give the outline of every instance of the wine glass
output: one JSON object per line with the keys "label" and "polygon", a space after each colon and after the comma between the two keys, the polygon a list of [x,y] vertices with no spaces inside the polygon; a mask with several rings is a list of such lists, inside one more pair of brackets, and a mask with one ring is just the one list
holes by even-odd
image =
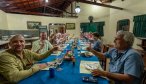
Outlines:
{"label": "wine glass", "polygon": [[59,66],[62,64],[63,60],[63,53],[60,54],[62,55],[57,56],[56,60],[56,64],[57,66],[56,67],[57,71],[61,71],[63,69]]}

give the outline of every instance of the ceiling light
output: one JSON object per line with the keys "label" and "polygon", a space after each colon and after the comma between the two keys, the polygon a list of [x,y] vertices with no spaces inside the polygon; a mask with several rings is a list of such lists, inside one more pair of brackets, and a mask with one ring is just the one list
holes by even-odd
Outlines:
{"label": "ceiling light", "polygon": [[48,0],[45,0],[46,3],[48,3]]}
{"label": "ceiling light", "polygon": [[102,0],[96,0],[97,3],[102,3]]}
{"label": "ceiling light", "polygon": [[80,6],[76,6],[75,11],[76,13],[80,13],[81,9],[80,10]]}

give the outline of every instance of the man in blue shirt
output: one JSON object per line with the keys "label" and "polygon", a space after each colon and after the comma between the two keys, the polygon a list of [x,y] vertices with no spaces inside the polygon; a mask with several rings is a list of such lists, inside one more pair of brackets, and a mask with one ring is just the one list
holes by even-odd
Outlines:
{"label": "man in blue shirt", "polygon": [[132,46],[134,42],[134,35],[131,33],[127,31],[118,31],[114,41],[114,48],[109,50],[109,51],[105,53],[101,53],[96,51],[89,47],[88,46],[87,50],[93,53],[98,57],[101,59],[110,58],[109,71],[101,71],[97,69],[92,71],[93,76],[104,76],[114,80],[115,84],[140,84],[140,78],[144,70],[144,66],[143,61],[141,56],[138,52],[133,49],[132,50]]}

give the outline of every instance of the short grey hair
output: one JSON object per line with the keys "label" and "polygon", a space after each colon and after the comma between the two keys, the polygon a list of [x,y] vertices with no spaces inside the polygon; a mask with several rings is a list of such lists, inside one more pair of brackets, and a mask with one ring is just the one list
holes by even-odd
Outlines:
{"label": "short grey hair", "polygon": [[20,37],[24,39],[24,36],[20,34],[18,34],[14,36],[9,39],[9,43],[10,42],[17,38],[21,38]]}
{"label": "short grey hair", "polygon": [[130,47],[132,47],[134,42],[134,34],[128,31],[125,31],[121,30],[117,32],[117,35],[123,36],[123,38],[127,43]]}

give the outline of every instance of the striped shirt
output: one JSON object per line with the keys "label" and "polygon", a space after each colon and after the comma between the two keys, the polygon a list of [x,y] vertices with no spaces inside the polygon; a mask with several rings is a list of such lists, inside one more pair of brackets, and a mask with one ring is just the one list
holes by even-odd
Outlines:
{"label": "striped shirt", "polygon": [[47,40],[46,40],[42,43],[41,40],[36,40],[38,41],[34,41],[32,45],[32,49],[30,49],[34,52],[37,52],[38,49],[40,49],[41,45],[42,44],[44,43],[44,45],[42,49],[37,53],[42,54],[44,53],[50,49],[53,48],[52,44]]}

